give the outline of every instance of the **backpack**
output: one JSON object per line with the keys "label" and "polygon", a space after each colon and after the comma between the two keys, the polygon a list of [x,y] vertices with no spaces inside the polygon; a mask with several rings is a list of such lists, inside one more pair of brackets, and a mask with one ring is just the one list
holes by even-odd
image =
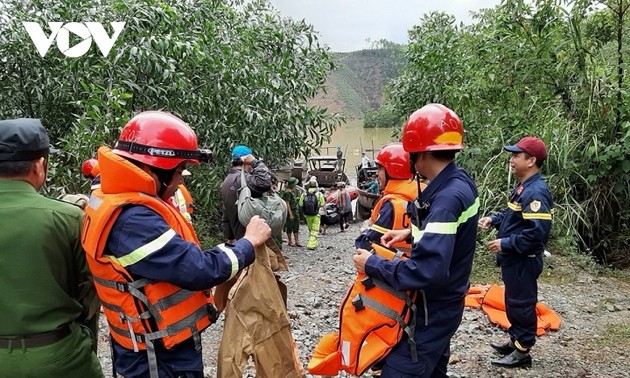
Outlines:
{"label": "backpack", "polygon": [[317,192],[313,192],[307,191],[303,203],[302,208],[305,215],[310,215],[308,216],[316,215],[319,213],[319,209],[318,200],[316,193]]}
{"label": "backpack", "polygon": [[287,213],[286,203],[276,194],[265,193],[259,198],[255,198],[251,196],[251,190],[247,185],[243,169],[241,172],[241,187],[237,201],[238,217],[242,225],[246,226],[254,215],[258,215],[267,222],[271,229],[273,234],[281,234],[286,221]]}

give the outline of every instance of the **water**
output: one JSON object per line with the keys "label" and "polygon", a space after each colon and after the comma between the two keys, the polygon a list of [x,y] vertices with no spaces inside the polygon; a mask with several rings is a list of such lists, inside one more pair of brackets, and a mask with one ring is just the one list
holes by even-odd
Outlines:
{"label": "water", "polygon": [[[395,141],[391,136],[392,130],[383,128],[362,128],[363,120],[352,120],[347,123],[342,125],[333,133],[330,145],[324,146],[321,150],[322,154],[328,154],[335,155],[335,146],[340,146],[346,159],[345,172],[350,176],[356,176],[355,166],[359,164],[361,159],[361,150],[365,151],[367,156],[373,161],[379,150],[384,144]],[[326,146],[330,148],[326,152]],[[370,151],[373,147],[376,151]]]}

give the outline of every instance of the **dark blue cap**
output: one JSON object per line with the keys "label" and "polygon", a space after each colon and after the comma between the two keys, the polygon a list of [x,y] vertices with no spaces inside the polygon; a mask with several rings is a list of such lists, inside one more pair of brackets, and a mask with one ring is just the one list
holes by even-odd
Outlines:
{"label": "dark blue cap", "polygon": [[0,121],[0,161],[25,161],[34,160],[48,155],[50,151],[49,138],[47,132],[39,119],[23,118],[7,120]]}

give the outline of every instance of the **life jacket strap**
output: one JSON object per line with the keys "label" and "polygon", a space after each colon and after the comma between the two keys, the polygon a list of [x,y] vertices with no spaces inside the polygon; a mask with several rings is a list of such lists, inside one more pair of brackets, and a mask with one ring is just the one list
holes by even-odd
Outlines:
{"label": "life jacket strap", "polygon": [[148,363],[150,375],[150,378],[159,378],[158,369],[157,359],[153,342],[150,339],[146,341],[147,351]]}
{"label": "life jacket strap", "polygon": [[353,303],[358,298],[363,305],[368,307],[391,319],[395,320],[407,335],[411,353],[412,362],[417,362],[418,360],[416,345],[414,337],[415,329],[415,305],[410,306],[410,311],[411,311],[409,323],[406,323],[402,317],[395,311],[379,302],[369,297],[359,294],[353,299]]}
{"label": "life jacket strap", "polygon": [[139,313],[139,317],[133,317],[128,315],[124,313],[123,309],[121,307],[107,302],[101,301],[102,306],[107,309],[113,312],[118,312],[121,316],[121,321],[125,320],[129,320],[135,322],[151,318],[152,316],[150,312],[146,311],[140,314]]}
{"label": "life jacket strap", "polygon": [[183,289],[179,289],[179,290],[168,296],[159,300],[155,303],[155,307],[159,310],[162,311],[166,309],[170,308],[184,301],[190,297],[196,294],[196,292],[191,291]]}
{"label": "life jacket strap", "polygon": [[97,277],[93,277],[94,281],[100,285],[111,288],[123,292],[129,293],[143,303],[154,318],[158,322],[162,321],[162,317],[157,310],[149,301],[144,293],[139,289],[155,281],[147,279],[142,279],[130,282],[124,282],[108,280]]}

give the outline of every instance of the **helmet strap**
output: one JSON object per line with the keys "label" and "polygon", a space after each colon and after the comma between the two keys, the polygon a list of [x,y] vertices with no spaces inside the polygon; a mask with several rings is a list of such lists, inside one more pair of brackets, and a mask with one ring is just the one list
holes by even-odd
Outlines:
{"label": "helmet strap", "polygon": [[177,168],[172,169],[168,170],[149,166],[149,169],[157,176],[158,180],[157,180],[159,184],[158,197],[162,198],[167,189],[173,186],[172,185],[173,176]]}

